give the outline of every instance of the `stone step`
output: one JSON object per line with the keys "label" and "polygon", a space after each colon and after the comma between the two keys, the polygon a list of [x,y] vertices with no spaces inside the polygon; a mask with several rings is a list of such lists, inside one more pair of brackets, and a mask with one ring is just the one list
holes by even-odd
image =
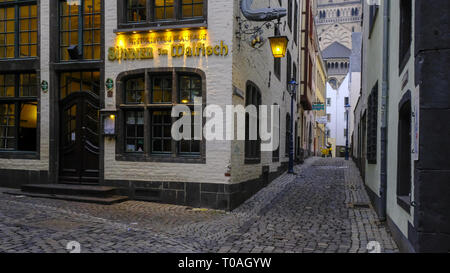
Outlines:
{"label": "stone step", "polygon": [[103,186],[79,185],[61,184],[29,184],[21,186],[22,192],[27,193],[47,194],[52,195],[65,195],[85,197],[107,198],[116,195],[116,188],[113,187]]}
{"label": "stone step", "polygon": [[68,201],[88,203],[92,203],[106,205],[111,205],[117,203],[123,202],[128,200],[128,197],[115,195],[107,197],[102,197],[82,196],[50,194],[35,193],[25,192],[17,190],[10,190],[3,193],[18,196],[24,196],[36,198],[42,198],[62,200]]}

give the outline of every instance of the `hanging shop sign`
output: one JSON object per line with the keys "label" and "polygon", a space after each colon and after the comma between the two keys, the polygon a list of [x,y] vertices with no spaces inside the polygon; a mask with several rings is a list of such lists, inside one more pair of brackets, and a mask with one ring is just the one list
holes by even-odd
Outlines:
{"label": "hanging shop sign", "polygon": [[41,88],[44,93],[47,93],[48,92],[48,88],[49,86],[47,81],[43,80],[41,83]]}
{"label": "hanging shop sign", "polygon": [[313,104],[312,108],[313,108],[314,111],[320,111],[325,110],[325,105],[323,104]]}
{"label": "hanging shop sign", "polygon": [[223,40],[216,43],[211,43],[208,39],[206,30],[193,31],[185,30],[185,31],[156,33],[136,34],[119,34],[116,39],[116,46],[108,48],[108,61],[136,60],[144,60],[153,59],[157,56],[168,57],[169,55],[173,58],[195,57],[218,56],[227,56],[230,50]]}
{"label": "hanging shop sign", "polygon": [[316,118],[317,123],[322,124],[327,124],[328,122],[327,116],[321,116]]}

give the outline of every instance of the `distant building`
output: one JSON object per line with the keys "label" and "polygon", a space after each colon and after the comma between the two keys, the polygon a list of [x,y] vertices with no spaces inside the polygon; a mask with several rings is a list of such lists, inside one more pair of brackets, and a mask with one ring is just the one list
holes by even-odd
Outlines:
{"label": "distant building", "polygon": [[338,89],[344,79],[347,75],[349,70],[350,60],[350,56],[352,52],[350,49],[338,42],[335,42],[329,46],[324,50],[323,49],[322,55],[326,65],[328,73],[328,81],[333,89]]}
{"label": "distant building", "polygon": [[321,50],[323,50],[335,42],[337,42],[351,49],[352,45],[352,39],[351,34],[354,32],[361,32],[362,9],[361,0],[317,0],[317,9],[316,22]]}

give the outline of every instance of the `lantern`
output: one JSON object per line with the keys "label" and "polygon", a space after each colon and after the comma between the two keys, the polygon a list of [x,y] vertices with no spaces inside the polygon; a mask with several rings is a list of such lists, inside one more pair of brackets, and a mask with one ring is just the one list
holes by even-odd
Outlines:
{"label": "lantern", "polygon": [[269,37],[269,39],[273,55],[276,58],[281,58],[285,57],[288,41],[288,40],[287,36],[272,36],[274,37]]}

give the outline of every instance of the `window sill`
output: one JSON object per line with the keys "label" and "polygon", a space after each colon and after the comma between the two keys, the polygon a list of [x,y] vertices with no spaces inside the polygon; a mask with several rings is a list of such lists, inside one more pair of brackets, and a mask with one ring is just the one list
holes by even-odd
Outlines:
{"label": "window sill", "polygon": [[177,157],[172,157],[171,154],[166,156],[162,155],[156,155],[136,154],[121,154],[116,156],[116,161],[143,162],[151,162],[170,163],[193,164],[206,164],[206,159],[199,156],[181,155]]}
{"label": "window sill", "polygon": [[36,160],[40,159],[40,158],[37,152],[32,152],[12,151],[5,151],[0,150],[0,159],[17,159],[32,160]]}
{"label": "window sill", "polygon": [[205,19],[194,19],[196,20],[172,21],[163,21],[150,23],[140,24],[119,24],[119,28],[112,31],[117,34],[123,33],[134,32],[140,32],[159,31],[172,29],[173,30],[184,29],[188,28],[192,29],[201,28],[207,28],[207,23]]}
{"label": "window sill", "polygon": [[411,204],[410,201],[410,197],[408,196],[397,196],[397,204],[408,213],[410,213]]}

